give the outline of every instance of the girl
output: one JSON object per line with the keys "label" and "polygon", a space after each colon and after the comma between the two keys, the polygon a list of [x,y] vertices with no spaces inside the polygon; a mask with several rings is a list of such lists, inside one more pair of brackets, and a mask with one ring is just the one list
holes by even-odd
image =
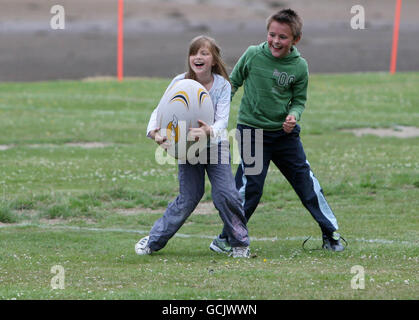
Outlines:
{"label": "girl", "polygon": [[[163,248],[169,240],[179,229],[194,210],[204,194],[205,184],[205,171],[208,175],[212,186],[212,198],[215,206],[224,224],[231,250],[223,250],[222,252],[231,251],[232,257],[243,257],[248,258],[250,254],[248,231],[240,196],[236,188],[230,165],[228,143],[225,133],[227,127],[230,108],[231,87],[225,65],[221,58],[220,49],[212,38],[205,36],[199,36],[191,40],[187,62],[188,68],[187,72],[179,75],[174,78],[168,88],[172,86],[175,82],[184,79],[193,79],[202,84],[209,92],[214,108],[214,124],[210,126],[204,122],[199,120],[200,128],[190,128],[191,136],[197,138],[204,136],[211,138],[206,151],[211,161],[204,163],[200,162],[193,165],[187,162],[178,162],[179,194],[175,200],[169,204],[163,216],[156,221],[149,234],[138,242],[134,248],[138,255],[150,254]],[[160,135],[157,123],[157,107],[152,114],[147,129],[147,136],[152,139],[158,144],[165,147],[166,138]],[[212,150],[216,148],[217,160],[214,161]],[[221,161],[221,157],[225,154],[229,155],[227,161]],[[210,246],[212,250],[218,251],[218,247]]]}

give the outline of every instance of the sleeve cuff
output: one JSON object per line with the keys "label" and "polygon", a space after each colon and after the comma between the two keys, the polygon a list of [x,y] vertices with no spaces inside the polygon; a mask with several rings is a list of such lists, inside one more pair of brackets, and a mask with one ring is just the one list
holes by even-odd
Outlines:
{"label": "sleeve cuff", "polygon": [[299,121],[300,119],[300,114],[296,112],[292,111],[289,113],[289,115],[293,115],[295,117],[296,121]]}

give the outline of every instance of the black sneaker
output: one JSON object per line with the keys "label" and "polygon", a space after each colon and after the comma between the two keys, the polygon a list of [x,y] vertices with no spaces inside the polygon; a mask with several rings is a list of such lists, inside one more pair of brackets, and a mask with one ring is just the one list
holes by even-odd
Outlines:
{"label": "black sneaker", "polygon": [[323,243],[322,248],[328,250],[337,252],[342,251],[345,249],[345,248],[346,247],[341,244],[340,239],[341,239],[346,242],[340,235],[340,234],[336,232],[332,232],[334,233],[330,235],[323,233]]}

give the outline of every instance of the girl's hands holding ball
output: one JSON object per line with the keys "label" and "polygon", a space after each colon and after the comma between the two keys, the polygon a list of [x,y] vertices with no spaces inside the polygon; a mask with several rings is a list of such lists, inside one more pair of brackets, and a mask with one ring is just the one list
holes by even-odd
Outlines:
{"label": "girl's hands holding ball", "polygon": [[198,120],[199,128],[190,128],[189,131],[190,136],[196,141],[200,139],[201,138],[205,138],[212,135],[212,129],[208,124],[201,120]]}
{"label": "girl's hands holding ball", "polygon": [[168,146],[167,142],[166,144],[167,138],[168,137],[161,136],[159,132],[160,130],[160,128],[155,128],[157,129],[151,130],[149,135],[157,144],[161,146],[166,150],[167,150]]}

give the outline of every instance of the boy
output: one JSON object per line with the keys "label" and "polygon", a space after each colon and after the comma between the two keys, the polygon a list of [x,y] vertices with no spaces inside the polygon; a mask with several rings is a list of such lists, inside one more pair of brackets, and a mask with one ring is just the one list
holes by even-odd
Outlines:
{"label": "boy", "polygon": [[[270,162],[274,163],[290,183],[305,206],[319,225],[323,235],[323,248],[332,251],[343,251],[344,247],[340,241],[340,236],[336,231],[338,227],[336,219],[324,196],[319,183],[312,172],[299,137],[300,127],[295,123],[300,119],[305,106],[307,96],[308,70],[307,62],[303,59],[295,46],[301,38],[302,22],[296,12],[290,9],[286,9],[273,14],[267,21],[267,41],[257,46],[250,46],[237,63],[230,76],[232,88],[232,97],[240,86],[244,85],[244,92],[239,111],[237,128],[241,135],[241,140],[245,140],[244,131],[251,132],[251,141],[245,141],[246,146],[250,144],[253,148],[256,141],[256,129],[263,129],[263,154],[256,154],[256,161],[263,161],[262,172],[256,175],[249,174],[248,169],[254,164],[247,164],[243,155],[243,142],[239,144],[242,161],[235,175],[236,185],[242,197],[247,222],[255,210],[262,196],[264,183]],[[215,238],[209,247],[213,250],[219,252],[229,252],[230,248],[223,229],[222,234]]]}

